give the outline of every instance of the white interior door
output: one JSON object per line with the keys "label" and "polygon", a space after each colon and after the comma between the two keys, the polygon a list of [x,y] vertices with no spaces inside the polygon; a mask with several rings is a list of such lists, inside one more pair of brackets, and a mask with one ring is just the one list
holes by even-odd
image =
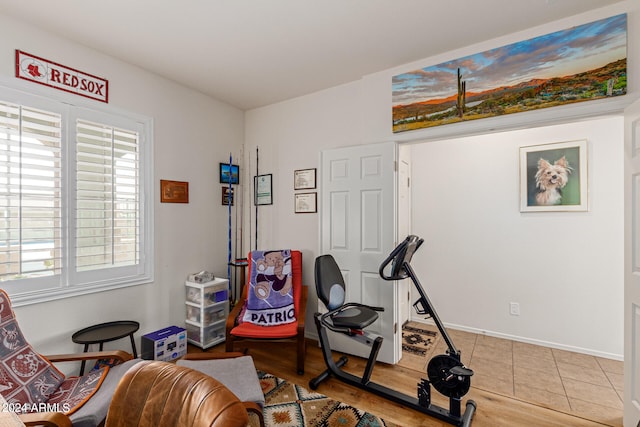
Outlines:
{"label": "white interior door", "polygon": [[[396,363],[400,356],[401,344],[398,332],[397,305],[398,297],[396,284],[382,279],[378,273],[380,265],[394,247],[396,239],[396,174],[395,169],[396,143],[383,143],[326,150],[321,153],[321,178],[322,186],[321,221],[321,254],[332,254],[343,273],[346,286],[346,301],[384,307],[385,311],[379,313],[378,321],[366,329],[383,336],[383,344],[377,360],[388,363]],[[368,357],[369,348],[341,334],[330,333],[331,349],[363,357]]]}
{"label": "white interior door", "polygon": [[625,339],[624,370],[624,426],[636,426],[640,417],[640,101],[637,101],[625,110],[625,316],[624,335]]}

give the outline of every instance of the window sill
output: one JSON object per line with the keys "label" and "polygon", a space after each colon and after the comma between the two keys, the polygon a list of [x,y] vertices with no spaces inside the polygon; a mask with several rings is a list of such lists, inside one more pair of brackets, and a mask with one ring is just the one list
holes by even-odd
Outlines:
{"label": "window sill", "polygon": [[13,307],[18,307],[49,302],[68,298],[115,290],[135,286],[147,284],[153,282],[153,278],[145,278],[133,282],[117,284],[104,284],[92,286],[79,286],[43,291],[11,295],[10,296]]}

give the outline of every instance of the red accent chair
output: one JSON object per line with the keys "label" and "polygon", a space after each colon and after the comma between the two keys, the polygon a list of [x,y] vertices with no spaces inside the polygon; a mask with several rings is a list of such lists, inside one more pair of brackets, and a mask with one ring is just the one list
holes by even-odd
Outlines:
{"label": "red accent chair", "polygon": [[[233,352],[235,343],[241,341],[258,341],[262,344],[266,342],[287,342],[296,344],[297,358],[297,374],[304,375],[304,362],[306,354],[305,331],[305,321],[308,292],[308,287],[302,284],[302,255],[300,251],[291,250],[292,284],[296,322],[273,326],[263,326],[241,321],[242,311],[247,299],[247,292],[250,287],[248,283],[244,284],[241,297],[230,313],[226,325],[226,352]],[[252,260],[250,251],[248,258],[248,282],[251,277]]]}

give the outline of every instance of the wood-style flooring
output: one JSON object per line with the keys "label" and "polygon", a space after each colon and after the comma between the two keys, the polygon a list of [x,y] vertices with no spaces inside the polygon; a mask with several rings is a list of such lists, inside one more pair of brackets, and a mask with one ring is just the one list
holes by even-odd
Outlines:
{"label": "wood-style flooring", "polygon": [[[568,427],[622,426],[622,411],[610,410],[594,404],[592,410],[579,411],[555,409],[544,403],[539,403],[532,399],[505,392],[493,391],[487,387],[475,387],[472,379],[470,392],[464,396],[462,410],[467,399],[473,399],[478,407],[471,426],[480,427],[523,426]],[[248,354],[253,357],[256,368],[308,388],[308,381],[325,369],[321,351],[316,341],[308,340],[304,375],[297,375],[296,370],[295,346],[278,343],[236,343],[236,351],[248,350]],[[359,388],[348,385],[335,379],[328,379],[317,388],[318,392],[377,415],[384,419],[406,427],[444,427],[450,425],[419,412],[391,402]],[[415,397],[416,385],[421,375],[419,372],[396,365],[377,363],[371,380]],[[482,358],[476,358],[477,363],[470,367],[483,376],[504,376],[504,372],[495,368],[490,361],[486,368],[480,365]],[[366,360],[349,355],[349,361],[344,369],[359,375],[363,372]],[[432,389],[433,403],[448,408],[448,400]],[[224,343],[207,350],[213,352],[224,351]],[[199,348],[189,345],[189,352],[202,352]],[[341,355],[334,352],[334,359]]]}

